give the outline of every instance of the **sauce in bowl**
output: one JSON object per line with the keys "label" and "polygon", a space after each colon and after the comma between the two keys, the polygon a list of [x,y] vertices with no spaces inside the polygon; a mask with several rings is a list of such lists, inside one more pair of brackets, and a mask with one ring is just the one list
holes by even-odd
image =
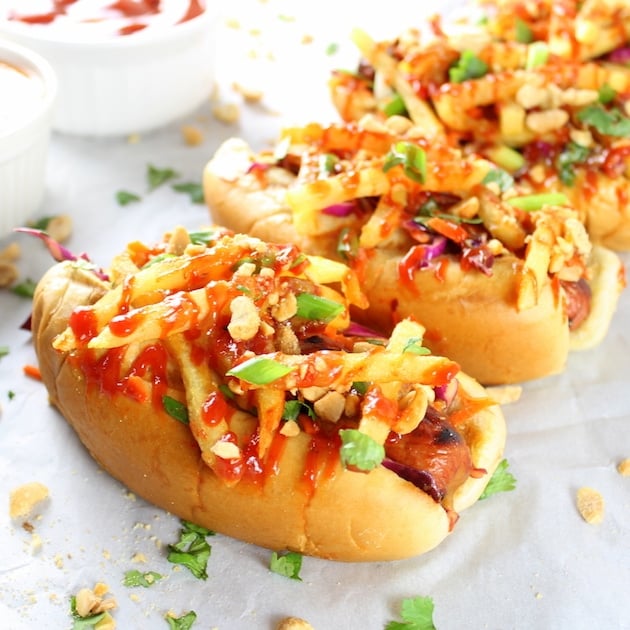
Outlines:
{"label": "sauce in bowl", "polygon": [[26,69],[21,68],[0,59],[0,94],[4,95],[0,100],[0,136],[19,128],[34,117],[37,111],[41,109],[45,98],[45,92],[44,85],[40,77]]}
{"label": "sauce in bowl", "polygon": [[70,36],[83,33],[80,37],[127,36],[149,29],[165,27],[189,21],[202,14],[205,10],[204,0],[13,0],[1,4],[9,7],[3,12],[7,20],[53,31],[60,36]]}

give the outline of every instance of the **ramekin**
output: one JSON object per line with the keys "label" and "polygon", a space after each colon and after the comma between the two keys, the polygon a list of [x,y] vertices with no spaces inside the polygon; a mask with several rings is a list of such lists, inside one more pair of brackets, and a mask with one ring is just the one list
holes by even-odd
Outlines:
{"label": "ramekin", "polygon": [[[48,62],[35,52],[14,43],[5,41],[0,37],[0,61],[22,70],[31,75],[41,84],[41,98],[37,97],[37,105],[25,115],[16,117],[15,124],[0,127],[0,238],[4,237],[15,227],[21,226],[34,215],[41,205],[45,191],[46,175],[46,167],[53,115],[57,92],[57,80],[53,69]],[[16,94],[4,93],[0,96],[3,99],[11,99]]]}
{"label": "ramekin", "polygon": [[89,39],[73,38],[72,33],[60,34],[44,28],[0,18],[0,34],[36,51],[47,59],[57,73],[59,84],[58,104],[53,122],[53,129],[60,132],[85,136],[119,136],[155,130],[195,111],[212,93],[214,80],[216,11],[212,10],[208,1],[204,12],[190,20],[164,28],[123,36],[112,36]]}

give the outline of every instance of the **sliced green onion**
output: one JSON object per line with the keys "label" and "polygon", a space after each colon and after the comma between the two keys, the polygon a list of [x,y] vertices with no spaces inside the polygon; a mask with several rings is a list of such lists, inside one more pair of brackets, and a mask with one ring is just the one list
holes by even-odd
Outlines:
{"label": "sliced green onion", "polygon": [[302,293],[296,296],[297,304],[297,310],[296,315],[305,319],[328,322],[344,311],[344,306],[338,302],[316,295],[308,293]]}
{"label": "sliced green onion", "polygon": [[422,345],[422,338],[414,337],[409,339],[403,349],[403,353],[409,353],[419,355],[428,355],[431,351],[427,348]]}
{"label": "sliced green onion", "polygon": [[386,103],[382,108],[383,113],[388,117],[392,116],[397,115],[403,116],[407,114],[407,110],[406,105],[403,99],[400,95],[396,93],[389,102]]}
{"label": "sliced green onion", "polygon": [[515,38],[517,42],[527,44],[531,43],[534,39],[532,30],[526,22],[519,18],[517,18],[515,22]]}
{"label": "sliced green onion", "polygon": [[285,376],[295,369],[274,360],[262,357],[254,357],[234,367],[225,374],[228,376],[234,376],[246,382],[256,385],[267,385]]}
{"label": "sliced green onion", "polygon": [[526,70],[531,70],[543,65],[548,61],[549,51],[547,44],[541,41],[537,41],[528,46],[528,50],[526,64]]}
{"label": "sliced green onion", "polygon": [[607,104],[611,102],[616,98],[617,94],[615,90],[608,84],[603,84],[598,92],[598,98],[599,102],[603,104]]}
{"label": "sliced green onion", "polygon": [[543,193],[541,194],[537,194],[510,198],[507,201],[510,205],[527,212],[539,210],[546,205],[568,205],[568,198],[562,193]]}
{"label": "sliced green onion", "polygon": [[480,78],[486,75],[488,71],[488,65],[481,59],[475,55],[473,51],[469,50],[464,50],[461,54],[460,58],[449,69],[449,78],[451,82],[460,83],[467,80]]}
{"label": "sliced green onion", "polygon": [[335,154],[327,153],[320,156],[319,161],[319,172],[328,175],[333,173],[338,162],[339,162],[339,158]]}
{"label": "sliced green onion", "polygon": [[400,141],[395,144],[385,157],[383,168],[383,172],[387,172],[392,168],[398,165],[402,165],[403,171],[408,178],[418,183],[424,183],[426,179],[426,154],[424,149],[410,142]]}
{"label": "sliced green onion", "polygon": [[486,153],[490,160],[508,172],[512,174],[518,171],[525,166],[525,159],[519,151],[505,145],[500,145],[487,150]]}
{"label": "sliced green onion", "polygon": [[172,397],[164,395],[162,399],[162,402],[164,409],[168,415],[184,424],[188,424],[189,420],[188,411],[186,405]]}

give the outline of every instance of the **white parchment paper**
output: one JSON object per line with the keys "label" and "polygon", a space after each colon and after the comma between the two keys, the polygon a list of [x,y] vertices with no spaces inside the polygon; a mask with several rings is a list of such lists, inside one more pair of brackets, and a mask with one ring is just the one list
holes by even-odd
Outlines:
{"label": "white parchment paper", "polygon": [[[421,595],[433,597],[438,629],[630,629],[630,478],[621,476],[615,466],[630,455],[630,297],[626,290],[608,336],[598,349],[571,355],[565,373],[525,384],[521,400],[504,408],[509,427],[506,454],[518,488],[480,502],[462,515],[452,535],[434,551],[418,558],[393,563],[345,564],[305,558],[299,582],[269,572],[270,551],[215,535],[205,582],[167,562],[165,546],[178,540],[179,520],[134,496],[98,468],[65,422],[49,405],[42,384],[23,375],[23,366],[36,362],[29,333],[19,328],[30,312],[29,301],[4,291],[0,295],[0,346],[8,346],[11,352],[0,360],[0,485],[0,535],[0,627],[15,630],[37,628],[70,629],[69,598],[81,588],[105,581],[119,604],[113,615],[121,629],[168,628],[164,616],[169,610],[178,615],[193,609],[198,615],[194,628],[229,630],[272,629],[283,616],[302,616],[318,630],[383,629],[388,620],[399,619],[401,599]],[[324,87],[330,67],[351,67],[358,55],[347,38],[351,26],[361,25],[377,36],[396,33],[439,7],[423,3],[356,5],[342,18],[333,2],[307,3],[241,1],[223,5],[219,38],[218,102],[238,104],[241,118],[229,126],[213,118],[211,101],[187,119],[132,143],[125,139],[99,140],[56,135],[52,142],[43,215],[69,213],[74,219],[74,233],[67,246],[76,253],[87,251],[94,261],[104,265],[132,239],[153,240],[178,223],[195,230],[210,221],[206,209],[166,186],[148,193],[145,175],[148,164],[177,169],[181,181],[200,181],[204,164],[221,141],[237,134],[262,148],[283,124],[336,120]],[[31,521],[33,533],[9,518],[9,491],[31,480],[46,484],[51,497]],[[600,490],[607,504],[602,524],[589,526],[575,510],[575,492],[584,485]],[[19,241],[22,248],[21,277],[37,279],[52,262],[39,244],[19,234],[1,242]],[[123,575],[129,569],[160,572],[166,578],[148,589],[123,587]],[[198,147],[186,146],[179,131],[182,123],[198,126],[206,140]],[[245,103],[233,83],[264,92],[260,103]],[[117,190],[137,192],[142,202],[120,207],[113,198]]]}

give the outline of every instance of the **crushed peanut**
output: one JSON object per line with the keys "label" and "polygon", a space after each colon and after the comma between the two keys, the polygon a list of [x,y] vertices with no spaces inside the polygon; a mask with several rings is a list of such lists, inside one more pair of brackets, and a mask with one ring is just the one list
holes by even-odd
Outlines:
{"label": "crushed peanut", "polygon": [[210,450],[214,454],[218,457],[225,460],[236,459],[240,458],[241,452],[238,446],[232,442],[222,441],[218,441],[212,446]]}
{"label": "crushed peanut", "polygon": [[241,95],[246,102],[254,103],[259,102],[263,99],[264,94],[262,90],[258,90],[251,88],[246,87],[240,84],[235,82],[232,86],[235,91]]}
{"label": "crushed peanut", "polygon": [[518,385],[508,385],[504,386],[494,386],[486,387],[486,390],[492,400],[496,403],[502,405],[518,401],[520,399],[522,392],[522,386]]}
{"label": "crushed peanut", "polygon": [[345,408],[345,398],[341,393],[334,391],[330,391],[320,398],[314,403],[314,410],[317,416],[321,419],[330,422],[337,422],[341,417]]}
{"label": "crushed peanut", "polygon": [[231,103],[221,104],[215,106],[212,110],[213,116],[219,121],[228,124],[236,123],[240,117],[240,110],[237,104]]}
{"label": "crushed peanut", "polygon": [[106,584],[98,582],[93,589],[85,588],[80,589],[75,597],[75,602],[77,614],[81,617],[87,617],[117,608],[117,602],[113,597],[105,598],[105,595],[109,592],[109,588]]}
{"label": "crushed peanut", "polygon": [[569,120],[569,115],[567,111],[562,109],[551,109],[544,111],[537,111],[529,113],[526,117],[525,122],[526,126],[532,131],[537,134],[542,135],[560,128],[564,126]]}
{"label": "crushed peanut", "polygon": [[244,295],[234,297],[230,305],[231,319],[227,327],[228,331],[234,340],[239,341],[244,341],[252,339],[257,333],[260,327],[261,321],[258,309],[252,299]]}
{"label": "crushed peanut", "polygon": [[630,476],[630,458],[627,458],[623,460],[617,465],[617,469],[619,473],[623,476]]}
{"label": "crushed peanut", "polygon": [[198,146],[202,144],[204,140],[204,136],[201,130],[195,126],[189,125],[182,125],[180,130],[184,141],[186,145],[191,146]]}
{"label": "crushed peanut", "polygon": [[297,422],[291,420],[283,423],[280,429],[280,434],[286,437],[294,437],[300,434],[300,428]]}
{"label": "crushed peanut", "polygon": [[294,617],[287,617],[279,622],[277,626],[276,630],[314,630],[312,625],[306,621],[300,618]]}
{"label": "crushed peanut", "polygon": [[5,288],[10,286],[18,279],[19,275],[18,269],[14,263],[4,260],[0,260],[0,288]]}
{"label": "crushed peanut", "polygon": [[588,487],[581,487],[577,492],[577,507],[580,514],[587,523],[594,524],[598,524],[602,522],[604,517],[604,500],[601,494],[595,489]]}
{"label": "crushed peanut", "polygon": [[11,492],[9,501],[10,515],[11,519],[19,519],[28,517],[34,510],[39,505],[49,497],[49,492],[46,486],[38,482],[31,482],[20,486]]}
{"label": "crushed peanut", "polygon": [[50,218],[45,230],[51,238],[61,243],[67,241],[71,235],[73,226],[72,219],[68,214],[61,214]]}
{"label": "crushed peanut", "polygon": [[8,244],[4,249],[0,251],[0,261],[14,262],[19,259],[21,254],[21,250],[20,246],[17,242],[13,242]]}

